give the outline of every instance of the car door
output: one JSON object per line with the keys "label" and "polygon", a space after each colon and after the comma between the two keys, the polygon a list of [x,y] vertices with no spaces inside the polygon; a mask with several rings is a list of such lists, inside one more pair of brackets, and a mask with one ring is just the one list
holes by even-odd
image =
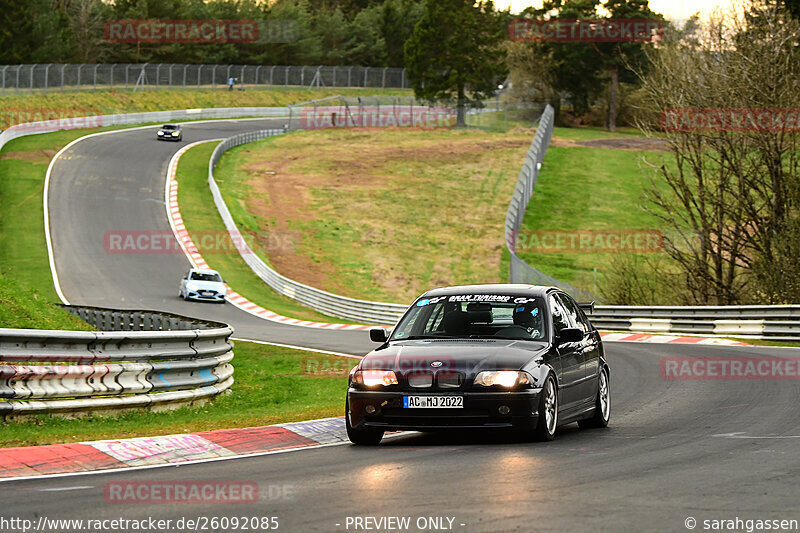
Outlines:
{"label": "car door", "polygon": [[[578,407],[583,399],[580,387],[584,378],[583,359],[583,354],[579,343],[567,343],[555,346],[562,371],[559,386],[561,410],[567,411]],[[553,324],[553,339],[555,344],[561,331],[567,328],[574,327],[570,321],[569,316],[563,305],[553,292],[547,296]]]}
{"label": "car door", "polygon": [[581,382],[578,386],[581,398],[588,403],[594,402],[597,390],[597,379],[599,368],[600,353],[598,336],[594,330],[586,316],[574,300],[568,295],[564,293],[559,293],[559,297],[567,311],[571,324],[584,332],[584,338],[579,348],[583,355],[582,374]]}

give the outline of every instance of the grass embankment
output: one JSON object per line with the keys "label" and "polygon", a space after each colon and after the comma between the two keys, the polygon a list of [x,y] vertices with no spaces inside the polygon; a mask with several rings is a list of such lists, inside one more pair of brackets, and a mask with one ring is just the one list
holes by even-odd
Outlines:
{"label": "grass embankment", "polygon": [[506,135],[475,130],[431,130],[387,129],[365,130],[335,129],[294,133],[238,147],[226,153],[214,174],[240,228],[261,237],[258,250],[282,274],[307,284],[347,296],[405,303],[433,286],[502,281],[508,275],[501,271],[504,219],[509,199],[534,131],[520,128]]}
{"label": "grass embankment", "polygon": [[[561,281],[595,292],[594,269],[597,268],[597,288],[601,292],[609,264],[621,254],[628,254],[636,250],[659,254],[666,259],[660,245],[652,246],[655,241],[647,241],[649,231],[656,240],[663,224],[642,208],[645,190],[649,188],[652,171],[644,162],[643,157],[651,164],[670,164],[666,152],[654,151],[656,147],[632,131],[612,133],[592,128],[556,128],[553,141],[548,151],[523,222],[517,246],[518,255],[531,265]],[[562,237],[580,232],[589,238],[589,245],[573,242]],[[592,140],[609,139],[597,147],[591,147]],[[635,149],[639,145],[648,149]]]}
{"label": "grass embankment", "polygon": [[228,107],[279,107],[340,94],[344,96],[397,95],[406,97],[412,94],[407,90],[398,90],[334,88],[312,89],[294,87],[248,88],[244,91],[229,91],[225,88],[173,90],[146,90],[137,92],[105,89],[93,91],[14,93],[8,90],[0,99],[0,129],[4,129],[13,124],[77,116],[203,108]]}
{"label": "grass embankment", "polygon": [[71,420],[41,416],[25,422],[11,423],[0,423],[0,447],[22,446],[104,439],[173,434],[206,430],[256,426],[343,415],[347,377],[347,373],[357,362],[352,359],[245,342],[237,342],[234,350],[235,384],[229,392],[204,405],[163,412],[137,411],[113,417],[95,417]]}
{"label": "grass embankment", "polygon": [[7,276],[0,272],[0,327],[5,328],[40,329],[75,330],[89,330],[93,329],[86,323],[55,305],[39,292]]}
{"label": "grass embankment", "polygon": [[44,234],[42,194],[45,175],[50,160],[57,151],[74,139],[86,134],[90,131],[83,130],[32,136],[16,139],[7,144],[0,155],[0,327],[10,328],[65,329],[90,329],[85,323],[58,307],[59,300],[53,287]]}
{"label": "grass embankment", "polygon": [[[190,149],[181,156],[177,172],[179,206],[184,223],[203,257],[211,268],[219,271],[233,289],[250,300],[266,308],[283,315],[306,320],[347,323],[346,320],[327,317],[276,293],[255,274],[232,246],[212,246],[206,249],[202,247],[202,235],[226,235],[226,229],[218,212],[214,205],[207,181],[208,171],[208,162],[214,149],[218,143],[208,142]],[[240,211],[238,203],[233,203],[226,198],[229,207]]]}

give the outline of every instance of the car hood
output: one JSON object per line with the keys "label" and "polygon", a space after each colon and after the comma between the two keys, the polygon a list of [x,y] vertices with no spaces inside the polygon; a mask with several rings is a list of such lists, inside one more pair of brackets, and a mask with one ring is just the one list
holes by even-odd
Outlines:
{"label": "car hood", "polygon": [[460,371],[468,375],[472,375],[482,370],[516,370],[525,368],[532,361],[547,352],[547,343],[541,342],[497,339],[419,339],[421,340],[395,341],[388,345],[373,351],[362,360],[362,368],[390,370],[399,371],[404,374],[410,371],[446,369]]}
{"label": "car hood", "polygon": [[214,290],[218,292],[223,292],[225,289],[225,285],[220,282],[215,282],[196,280],[192,280],[187,282],[187,287],[191,290]]}

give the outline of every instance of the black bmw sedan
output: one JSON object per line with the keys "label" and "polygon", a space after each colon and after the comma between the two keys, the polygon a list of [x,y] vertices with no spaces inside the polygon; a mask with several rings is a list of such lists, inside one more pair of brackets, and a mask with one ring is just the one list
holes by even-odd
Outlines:
{"label": "black bmw sedan", "polygon": [[569,295],[554,287],[511,284],[448,287],[428,291],[413,303],[389,335],[383,327],[370,330],[371,339],[382,344],[366,356],[350,373],[346,407],[347,434],[354,444],[377,445],[386,431],[401,430],[430,431],[452,429],[513,429],[537,440],[552,440],[559,426],[577,421],[581,427],[607,427],[610,417],[609,370],[600,336],[582,309]]}

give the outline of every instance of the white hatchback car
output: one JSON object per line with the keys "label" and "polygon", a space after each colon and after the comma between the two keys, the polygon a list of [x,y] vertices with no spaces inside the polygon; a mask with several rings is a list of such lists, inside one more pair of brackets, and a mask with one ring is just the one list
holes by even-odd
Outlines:
{"label": "white hatchback car", "polygon": [[202,300],[213,301],[221,303],[225,303],[226,291],[225,282],[217,271],[213,270],[195,269],[190,269],[186,275],[181,280],[179,292],[179,296],[186,300]]}

